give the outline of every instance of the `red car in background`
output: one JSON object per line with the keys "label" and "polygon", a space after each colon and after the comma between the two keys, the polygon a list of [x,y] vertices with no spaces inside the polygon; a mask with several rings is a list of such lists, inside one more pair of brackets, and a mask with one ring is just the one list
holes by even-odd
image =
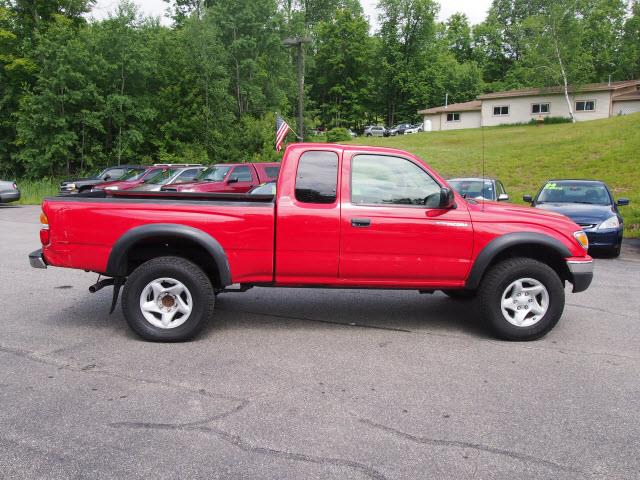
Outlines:
{"label": "red car in background", "polygon": [[201,166],[201,164],[156,164],[141,171],[139,170],[132,170],[117,180],[116,181],[104,182],[93,187],[92,191],[111,190],[130,190],[142,184],[147,180],[152,178],[161,171],[166,171],[171,168],[180,167],[194,167]]}
{"label": "red car in background", "polygon": [[160,191],[197,192],[214,192],[245,193],[257,186],[270,181],[277,179],[280,169],[280,163],[243,163],[241,164],[217,164],[206,169],[197,176],[194,182],[177,185],[171,184],[164,186]]}

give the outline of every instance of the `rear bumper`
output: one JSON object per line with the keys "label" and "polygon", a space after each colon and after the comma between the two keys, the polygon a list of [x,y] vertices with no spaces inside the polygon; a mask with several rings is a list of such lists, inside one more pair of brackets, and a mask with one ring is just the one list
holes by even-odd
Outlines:
{"label": "rear bumper", "polygon": [[47,268],[47,264],[44,258],[42,252],[42,248],[37,250],[29,254],[29,261],[32,268],[45,269]]}
{"label": "rear bumper", "polygon": [[0,193],[0,203],[6,203],[16,201],[18,201],[21,197],[19,189],[14,191],[12,191],[4,192]]}
{"label": "rear bumper", "polygon": [[593,259],[588,261],[567,261],[567,265],[571,276],[571,281],[573,285],[573,293],[585,291],[591,284],[593,277],[593,268],[594,270]]}

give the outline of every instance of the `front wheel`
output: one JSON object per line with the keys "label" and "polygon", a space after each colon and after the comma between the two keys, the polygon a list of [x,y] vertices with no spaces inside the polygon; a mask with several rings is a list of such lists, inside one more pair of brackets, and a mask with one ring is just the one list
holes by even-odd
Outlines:
{"label": "front wheel", "polygon": [[184,341],[193,338],[201,329],[208,318],[212,315],[215,302],[215,294],[210,281],[206,274],[195,264],[183,258],[166,256],[150,260],[141,265],[128,277],[123,290],[122,303],[123,312],[128,325],[143,339],[151,341],[168,342]]}
{"label": "front wheel", "polygon": [[539,339],[549,332],[558,322],[563,312],[565,300],[563,284],[557,273],[547,265],[531,258],[512,258],[504,261],[492,267],[483,279],[479,292],[480,304],[482,315],[496,335],[504,340],[525,341]]}

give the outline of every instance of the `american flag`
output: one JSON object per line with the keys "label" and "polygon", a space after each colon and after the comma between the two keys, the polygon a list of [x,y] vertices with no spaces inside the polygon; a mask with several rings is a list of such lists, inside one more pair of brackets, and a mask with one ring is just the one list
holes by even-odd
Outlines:
{"label": "american flag", "polygon": [[289,125],[286,122],[281,116],[277,116],[276,121],[276,134],[275,147],[276,151],[280,151],[282,149],[282,145],[286,136],[290,129]]}

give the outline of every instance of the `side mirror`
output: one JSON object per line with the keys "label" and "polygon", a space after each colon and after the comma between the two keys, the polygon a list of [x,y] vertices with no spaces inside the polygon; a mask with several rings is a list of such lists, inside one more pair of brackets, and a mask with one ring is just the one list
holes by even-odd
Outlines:
{"label": "side mirror", "polygon": [[227,184],[237,183],[238,182],[238,178],[236,177],[232,177],[227,180]]}
{"label": "side mirror", "polygon": [[522,199],[526,202],[531,203],[533,202],[533,197],[530,195],[523,195]]}
{"label": "side mirror", "polygon": [[445,187],[441,187],[440,192],[437,192],[425,198],[425,206],[428,208],[447,209],[452,209],[455,205],[455,199],[453,191],[449,188]]}
{"label": "side mirror", "polygon": [[111,175],[107,174],[103,177],[104,182],[105,181],[109,181],[111,179]]}
{"label": "side mirror", "polygon": [[629,205],[630,202],[629,199],[625,198],[619,198],[616,203],[618,207],[619,206],[625,206]]}
{"label": "side mirror", "polygon": [[509,199],[509,195],[505,193],[503,193],[499,195],[497,200],[500,201],[508,201]]}

